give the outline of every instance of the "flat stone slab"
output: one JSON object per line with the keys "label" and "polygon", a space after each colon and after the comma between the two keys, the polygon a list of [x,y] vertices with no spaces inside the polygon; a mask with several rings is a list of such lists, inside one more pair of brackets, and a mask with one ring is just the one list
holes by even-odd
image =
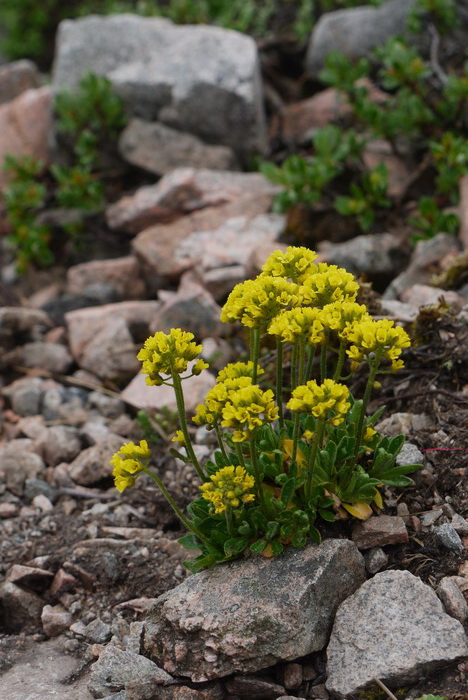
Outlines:
{"label": "flat stone slab", "polygon": [[340,697],[347,697],[370,686],[373,678],[377,678],[392,688],[424,678],[430,673],[436,672],[438,668],[462,661],[468,654],[467,639],[462,625],[444,612],[442,604],[433,590],[408,571],[384,571],[368,581],[339,607],[327,651],[328,664],[326,688]]}
{"label": "flat stone slab", "polygon": [[335,611],[340,604],[365,581],[364,561],[354,544],[348,540],[327,540],[319,546],[311,545],[299,550],[291,550],[276,558],[254,557],[215,567],[190,577],[174,589],[159,597],[150,611],[144,625],[144,651],[169,673],[189,677],[195,682],[222,677],[235,672],[252,672],[272,665],[281,660],[291,660],[324,648],[327,642]]}

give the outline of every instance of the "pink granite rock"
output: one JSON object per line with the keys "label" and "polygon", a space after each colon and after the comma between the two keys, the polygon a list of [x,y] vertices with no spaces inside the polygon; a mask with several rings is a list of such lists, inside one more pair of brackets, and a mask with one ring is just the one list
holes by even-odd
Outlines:
{"label": "pink granite rock", "polygon": [[101,283],[112,284],[122,295],[127,300],[142,299],[145,295],[145,285],[141,275],[141,270],[137,259],[133,255],[105,260],[94,260],[70,267],[67,272],[67,292],[73,294],[80,293],[90,285]]}
{"label": "pink granite rock", "polygon": [[408,541],[408,533],[403,518],[396,516],[381,515],[377,517],[372,517],[365,521],[356,524],[353,530],[352,539],[360,550],[365,550],[375,547],[379,547],[390,544],[404,543]]}
{"label": "pink granite rock", "polygon": [[33,62],[23,59],[0,66],[0,104],[9,103],[27,90],[39,87],[40,81],[39,71]]}

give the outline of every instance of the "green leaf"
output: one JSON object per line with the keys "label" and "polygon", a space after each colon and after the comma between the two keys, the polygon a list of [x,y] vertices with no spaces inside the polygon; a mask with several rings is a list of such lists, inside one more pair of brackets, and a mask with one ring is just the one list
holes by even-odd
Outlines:
{"label": "green leaf", "polygon": [[250,546],[250,550],[254,553],[260,553],[264,550],[267,545],[267,541],[264,539],[259,539],[251,544]]}
{"label": "green leaf", "polygon": [[232,557],[237,556],[242,553],[248,544],[248,537],[239,537],[237,538],[232,538],[225,541],[224,546],[224,551],[226,555]]}
{"label": "green leaf", "polygon": [[178,539],[178,543],[182,545],[185,549],[192,550],[199,550],[201,546],[200,542],[196,536],[192,533],[188,533]]}
{"label": "green leaf", "polygon": [[289,478],[283,486],[281,493],[281,500],[285,508],[287,507],[294,495],[296,487],[296,478]]}
{"label": "green leaf", "polygon": [[284,548],[282,543],[278,540],[274,540],[270,543],[272,555],[274,556],[278,556],[282,553]]}

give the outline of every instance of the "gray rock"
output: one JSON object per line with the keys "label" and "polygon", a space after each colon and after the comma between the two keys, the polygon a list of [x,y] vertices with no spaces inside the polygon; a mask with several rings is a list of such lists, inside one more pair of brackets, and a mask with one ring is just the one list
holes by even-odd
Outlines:
{"label": "gray rock", "polygon": [[442,602],[447,613],[464,624],[468,617],[468,604],[457,582],[458,577],[444,577],[440,582],[437,590],[437,594]]}
{"label": "gray rock", "polygon": [[328,662],[326,687],[331,692],[345,697],[370,687],[374,676],[392,688],[424,677],[441,667],[463,660],[468,653],[466,637],[462,625],[446,614],[434,591],[418,578],[406,571],[388,571],[377,574],[339,607],[327,651]]}
{"label": "gray rock", "polygon": [[22,495],[25,481],[29,478],[35,478],[42,474],[45,469],[45,465],[40,456],[21,447],[17,443],[20,441],[12,441],[4,447],[0,448],[0,471],[5,473],[5,480],[7,488],[13,493],[18,496]]}
{"label": "gray rock", "polygon": [[44,602],[40,597],[31,591],[27,591],[14,583],[6,581],[0,584],[0,607],[2,610],[2,625],[5,630],[11,633],[26,632],[36,632],[41,623],[41,614]]}
{"label": "gray rock", "polygon": [[71,426],[62,425],[58,425],[47,428],[47,438],[44,451],[44,456],[46,463],[50,466],[55,466],[61,462],[70,462],[76,458],[81,449],[81,442],[79,438],[77,429]]}
{"label": "gray rock", "polygon": [[261,700],[275,700],[279,695],[284,694],[285,688],[268,679],[263,679],[256,676],[243,675],[239,675],[229,679],[226,683],[226,690],[233,695],[238,695],[244,697]]}
{"label": "gray rock", "polygon": [[452,526],[459,535],[468,535],[468,522],[462,516],[457,513],[456,512],[453,516],[451,523]]}
{"label": "gray rock", "polygon": [[81,368],[89,371],[101,379],[119,383],[127,381],[140,369],[140,363],[137,359],[137,350],[128,326],[123,318],[116,317],[112,320],[109,320],[97,333],[95,337],[88,343],[81,356],[79,361]]}
{"label": "gray rock", "polygon": [[74,88],[87,70],[108,77],[124,100],[130,113],[134,116],[153,121],[160,121],[174,128],[194,134],[210,143],[225,145],[237,149],[243,158],[265,150],[266,135],[258,55],[254,40],[236,32],[215,27],[175,25],[168,20],[140,17],[128,14],[104,17],[92,16],[75,20],[65,20],[59,26],[53,74],[53,89]]}
{"label": "gray rock", "polygon": [[426,461],[424,456],[422,452],[417,448],[417,446],[409,442],[405,442],[400,452],[396,458],[396,465],[400,466],[404,465],[413,464],[417,464],[424,465]]}
{"label": "gray rock", "polygon": [[112,635],[111,626],[98,618],[97,618],[91,622],[84,628],[83,633],[84,637],[91,642],[101,644],[103,644],[109,641]]}
{"label": "gray rock", "polygon": [[290,550],[280,557],[271,559],[258,557],[213,568],[190,577],[174,589],[158,598],[145,620],[144,650],[168,671],[199,681],[226,676],[234,671],[251,672],[271,665],[280,660],[290,660],[322,649],[326,643],[335,609],[365,578],[364,561],[352,542],[345,540],[326,540],[321,546],[310,545],[300,550]]}
{"label": "gray rock", "polygon": [[94,391],[90,393],[88,398],[90,405],[96,407],[101,415],[107,418],[112,419],[117,418],[125,412],[125,403],[116,397],[108,395],[98,391]]}
{"label": "gray rock", "polygon": [[58,636],[68,629],[72,623],[73,618],[72,614],[60,605],[53,606],[49,605],[45,605],[42,611],[41,618],[43,629],[45,634],[50,637],[54,637]]}
{"label": "gray rock", "polygon": [[82,451],[74,461],[69,466],[69,475],[76,483],[85,486],[97,483],[103,478],[111,476],[112,468],[110,464],[110,460],[115,452],[119,450],[122,444],[122,439],[118,436],[110,434],[105,440]]}
{"label": "gray rock", "polygon": [[79,294],[96,285],[103,282],[110,285],[125,299],[141,299],[145,297],[145,285],[141,277],[141,271],[138,262],[134,256],[129,255],[124,257],[101,260],[93,260],[70,267],[67,272],[67,292],[71,294]]}
{"label": "gray rock", "polygon": [[442,524],[434,527],[433,530],[437,542],[444,547],[458,554],[462,554],[464,550],[463,542],[458,534],[451,524],[447,523]]}
{"label": "gray rock", "polygon": [[65,325],[65,314],[80,309],[114,303],[120,301],[121,295],[118,290],[113,284],[105,283],[96,283],[88,286],[79,293],[65,293],[58,298],[45,303],[42,308],[50,317],[56,325]]}
{"label": "gray rock", "polygon": [[157,175],[163,175],[179,167],[209,168],[215,170],[233,170],[237,169],[235,156],[232,150],[225,146],[215,146],[206,144],[193,135],[181,132],[159,123],[153,123],[138,119],[133,119],[122,133],[119,142],[119,150],[124,160],[133,165],[137,166]]}
{"label": "gray rock", "polygon": [[98,660],[91,668],[91,674],[88,686],[89,691],[94,698],[102,698],[112,693],[118,692],[124,689],[126,685],[133,681],[141,683],[148,681],[153,685],[158,684],[170,683],[172,680],[171,676],[161,669],[153,662],[147,658],[121,649],[110,643],[101,654]]}
{"label": "gray rock", "polygon": [[40,413],[41,401],[44,391],[42,379],[35,377],[26,377],[17,380],[7,387],[2,389],[2,393],[10,399],[13,411],[19,415],[24,416],[36,415]]}
{"label": "gray rock", "polygon": [[58,491],[47,482],[42,479],[33,478],[29,478],[24,481],[23,495],[24,499],[29,502],[33,501],[34,498],[39,495],[45,496],[51,503],[55,503],[58,497]]}
{"label": "gray rock", "polygon": [[379,517],[374,516],[365,521],[357,523],[353,529],[352,538],[356,545],[360,550],[364,550],[385,545],[403,543],[408,541],[408,534],[405,523],[401,517],[397,516],[380,515]]}
{"label": "gray rock", "polygon": [[408,256],[400,239],[391,233],[383,233],[370,236],[362,235],[342,243],[328,243],[318,246],[323,260],[331,264],[335,264],[358,276],[365,273],[367,279],[375,283],[383,290],[388,283],[406,267]]}
{"label": "gray rock", "polygon": [[69,371],[73,363],[73,359],[66,346],[58,343],[32,342],[26,344],[19,349],[19,361],[23,366],[30,367],[37,367],[43,370],[65,374]]}
{"label": "gray rock", "polygon": [[28,60],[24,59],[9,63],[0,67],[0,104],[10,102],[22,93],[29,89],[39,87],[40,83],[40,79],[39,72],[35,64]]}
{"label": "gray rock", "polygon": [[365,552],[364,557],[367,571],[371,574],[375,574],[376,573],[383,568],[388,564],[388,557],[386,553],[379,547],[373,547]]}

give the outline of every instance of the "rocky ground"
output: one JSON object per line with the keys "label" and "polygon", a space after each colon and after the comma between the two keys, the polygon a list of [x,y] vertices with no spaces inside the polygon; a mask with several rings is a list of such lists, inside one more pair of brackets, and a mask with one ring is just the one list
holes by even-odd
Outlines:
{"label": "rocky ground", "polygon": [[[227,670],[221,680],[200,680],[195,673],[174,671],[171,678],[149,661],[141,630],[154,600],[187,579],[179,524],[158,491],[142,478],[123,495],[114,490],[108,460],[124,441],[146,438],[154,445],[154,465],[181,506],[186,506],[198,487],[193,470],[167,455],[175,427],[173,398],[164,387],[145,387],[135,355],[148,334],[178,326],[194,332],[203,342],[205,355],[215,372],[244,351],[243,335],[219,322],[220,305],[236,283],[256,273],[270,251],[294,241],[286,217],[270,212],[276,189],[262,175],[237,171],[247,144],[259,139],[258,125],[251,124],[241,150],[229,143],[208,147],[192,134],[174,140],[164,128],[133,119],[119,146],[130,170],[121,191],[100,219],[90,218],[81,251],[62,247],[56,266],[17,277],[8,245],[3,247],[0,320],[1,422],[0,468],[0,667],[2,691],[9,700],[113,698],[119,700],[304,697],[327,700],[342,681],[327,663],[323,645],[312,652],[255,667],[240,663],[237,674]],[[362,524],[334,523],[325,527],[325,541],[352,540],[366,561],[352,591],[368,576],[368,585],[396,572],[411,572],[411,583],[390,579],[411,602],[406,618],[417,617],[418,601],[428,594],[417,586],[421,580],[437,593],[448,615],[440,611],[452,642],[468,620],[468,521],[468,288],[463,278],[455,291],[433,284],[434,276],[447,270],[468,242],[442,233],[410,250],[402,225],[367,236],[328,236],[332,220],[322,217],[305,242],[319,251],[321,260],[342,265],[374,287],[363,286],[363,298],[376,317],[385,316],[403,324],[417,341],[405,358],[406,368],[375,394],[372,408],[386,404],[381,431],[408,436],[407,460],[424,462],[410,489],[385,491],[383,513]],[[263,73],[270,112],[269,147],[277,153],[305,141],[307,133],[336,117],[337,95],[327,90],[298,102],[299,49],[289,45],[279,48],[273,43],[262,48]],[[0,109],[0,120],[21,132],[28,113],[37,115],[28,126],[39,151],[45,148],[51,124],[44,115],[51,103],[48,88],[37,87],[34,68],[16,64],[0,71],[8,98]],[[394,684],[403,699],[434,692],[452,700],[467,698],[468,666],[457,648],[441,662],[430,662],[408,681]],[[187,411],[191,412],[215,380],[208,370],[187,383]],[[429,662],[431,645],[437,648],[430,615],[425,608],[420,627],[421,655]],[[200,459],[212,454],[211,436],[202,429],[193,433]],[[55,80],[60,84],[70,63],[64,36]],[[288,95],[280,122],[274,108],[276,94]],[[403,183],[398,163],[387,157],[396,185]],[[329,650],[330,659],[340,643],[338,630]],[[368,697],[386,697],[376,684]],[[429,597],[428,609],[440,604]],[[392,656],[382,643],[382,656]],[[364,621],[372,628],[372,612]],[[352,389],[359,392],[359,374]],[[404,643],[392,637],[393,648]]]}

